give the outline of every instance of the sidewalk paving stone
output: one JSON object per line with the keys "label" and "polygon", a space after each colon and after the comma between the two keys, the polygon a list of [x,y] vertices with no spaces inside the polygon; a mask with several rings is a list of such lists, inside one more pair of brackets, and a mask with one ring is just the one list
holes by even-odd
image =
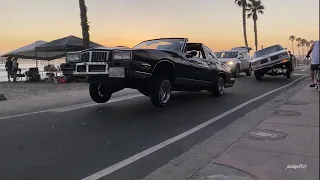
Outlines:
{"label": "sidewalk paving stone", "polygon": [[[213,136],[188,151],[180,156],[172,160],[166,165],[156,170],[144,178],[144,180],[247,180],[319,180],[319,91],[308,87],[309,79],[302,82],[295,87],[280,95],[239,119]],[[266,131],[256,135],[269,137],[262,140],[248,139],[248,133],[254,132],[260,129]],[[276,140],[272,138],[279,137],[275,135],[282,135]],[[292,116],[287,116],[292,112]]]}
{"label": "sidewalk paving stone", "polygon": [[319,157],[319,127],[301,126],[287,125],[275,124],[271,124],[261,123],[255,128],[260,129],[275,130],[287,134],[286,138],[278,140],[254,140],[246,138],[243,138],[235,143],[234,146],[235,147],[250,149],[288,154],[307,156],[314,157]]}

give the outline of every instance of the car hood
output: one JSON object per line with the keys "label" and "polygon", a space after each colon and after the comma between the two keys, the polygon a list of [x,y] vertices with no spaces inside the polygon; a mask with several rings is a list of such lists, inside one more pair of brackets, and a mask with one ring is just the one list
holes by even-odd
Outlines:
{"label": "car hood", "polygon": [[237,58],[218,58],[219,62],[224,63],[231,61],[237,61]]}
{"label": "car hood", "polygon": [[272,53],[262,56],[258,57],[259,58],[255,58],[251,61],[253,62],[256,62],[266,58],[268,58],[272,56],[281,54],[287,52],[286,50],[283,50],[279,51]]}

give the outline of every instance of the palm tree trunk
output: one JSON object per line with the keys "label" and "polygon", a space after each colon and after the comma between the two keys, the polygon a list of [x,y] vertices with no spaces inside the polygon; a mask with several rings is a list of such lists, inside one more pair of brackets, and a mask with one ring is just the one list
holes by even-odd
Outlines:
{"label": "palm tree trunk", "polygon": [[248,47],[247,33],[246,28],[246,7],[247,6],[243,5],[242,10],[243,10],[242,15],[243,13],[243,29],[245,44],[245,46]]}
{"label": "palm tree trunk", "polygon": [[258,40],[257,27],[257,22],[258,21],[254,20],[254,30],[255,38],[255,42],[256,52],[258,49]]}
{"label": "palm tree trunk", "polygon": [[89,35],[89,28],[87,14],[87,8],[85,4],[85,0],[79,0],[80,13],[81,23],[82,30],[83,44],[84,49],[88,49],[89,47],[90,36]]}
{"label": "palm tree trunk", "polygon": [[294,52],[294,48],[293,41],[292,39],[292,49],[294,55],[295,53]]}

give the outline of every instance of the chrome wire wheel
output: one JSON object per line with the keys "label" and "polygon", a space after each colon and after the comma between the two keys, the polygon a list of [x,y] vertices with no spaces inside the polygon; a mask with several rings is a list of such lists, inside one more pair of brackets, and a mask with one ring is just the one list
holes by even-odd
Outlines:
{"label": "chrome wire wheel", "polygon": [[164,81],[161,85],[159,91],[159,100],[161,103],[162,104],[166,104],[169,100],[171,96],[171,85],[168,81]]}

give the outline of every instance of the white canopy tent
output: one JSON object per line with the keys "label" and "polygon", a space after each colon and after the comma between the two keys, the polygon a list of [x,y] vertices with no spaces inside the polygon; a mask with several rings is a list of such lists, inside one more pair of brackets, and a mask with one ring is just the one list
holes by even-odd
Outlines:
{"label": "white canopy tent", "polygon": [[42,52],[38,52],[36,51],[36,47],[43,45],[47,43],[48,42],[40,40],[33,43],[22,47],[10,52],[3,55],[1,56],[4,57],[11,57],[9,56],[25,59],[46,60],[48,61],[60,58],[65,56],[66,54],[66,52],[62,51],[58,51]]}

